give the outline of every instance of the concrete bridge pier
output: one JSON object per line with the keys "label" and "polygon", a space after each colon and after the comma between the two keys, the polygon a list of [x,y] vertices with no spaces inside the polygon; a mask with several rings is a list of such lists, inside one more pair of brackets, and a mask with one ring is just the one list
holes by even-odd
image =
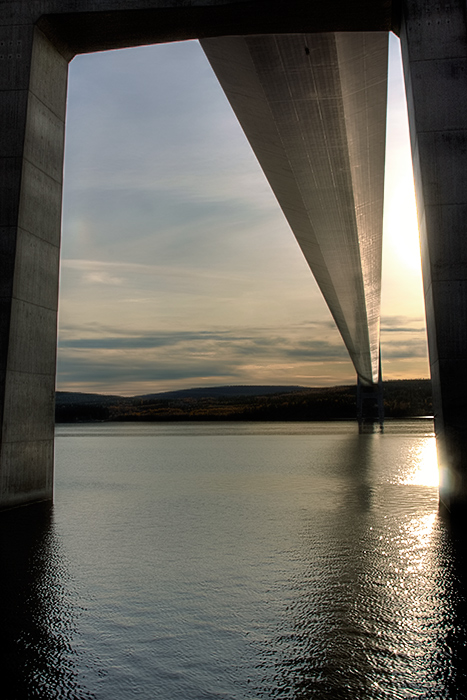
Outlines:
{"label": "concrete bridge pier", "polygon": [[0,99],[1,178],[0,233],[0,507],[6,507],[53,498],[54,398],[63,158],[67,78],[68,68],[67,61],[34,24],[0,27],[0,58],[1,66]]}
{"label": "concrete bridge pier", "polygon": [[441,474],[440,499],[449,510],[467,507],[467,32],[465,3],[461,0],[452,0],[449,4],[405,0],[400,33],[406,86],[420,234],[430,362],[434,396],[435,425]]}
{"label": "concrete bridge pier", "polygon": [[377,425],[382,433],[384,428],[384,398],[382,374],[381,349],[379,351],[379,366],[378,381],[367,386],[357,375],[357,420],[359,428],[359,433],[373,433]]}

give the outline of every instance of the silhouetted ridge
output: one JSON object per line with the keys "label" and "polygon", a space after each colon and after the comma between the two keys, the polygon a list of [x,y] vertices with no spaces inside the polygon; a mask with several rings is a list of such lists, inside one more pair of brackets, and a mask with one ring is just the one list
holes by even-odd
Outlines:
{"label": "silhouetted ridge", "polygon": [[[127,421],[289,421],[356,420],[356,385],[318,388],[310,388],[295,386],[251,386],[247,385],[199,388],[130,397],[68,392],[56,392],[56,422]],[[432,414],[431,380],[397,380],[384,382],[384,398],[385,416],[392,417],[427,416]]]}
{"label": "silhouetted ridge", "polygon": [[165,398],[191,398],[224,397],[247,396],[262,396],[271,394],[288,393],[294,391],[306,390],[306,387],[291,385],[264,386],[260,385],[226,385],[228,386],[195,388],[143,395],[134,398],[148,399]]}

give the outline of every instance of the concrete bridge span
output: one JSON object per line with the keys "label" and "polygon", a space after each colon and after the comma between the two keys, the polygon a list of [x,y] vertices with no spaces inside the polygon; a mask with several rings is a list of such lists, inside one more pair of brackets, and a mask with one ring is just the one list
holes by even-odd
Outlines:
{"label": "concrete bridge span", "polygon": [[371,386],[378,382],[379,314],[388,31],[401,35],[419,219],[436,429],[442,477],[441,499],[452,508],[467,501],[467,251],[465,241],[467,214],[467,28],[464,3],[459,0],[444,5],[430,0],[332,0],[321,4],[300,0],[0,0],[0,228],[0,508],[53,498],[54,393],[63,153],[68,64],[75,54],[198,37],[227,95],[326,298],[362,383]]}

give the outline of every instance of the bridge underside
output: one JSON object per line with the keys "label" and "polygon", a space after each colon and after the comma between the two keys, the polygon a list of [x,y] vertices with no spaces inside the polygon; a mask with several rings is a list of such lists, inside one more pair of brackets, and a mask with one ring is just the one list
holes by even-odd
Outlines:
{"label": "bridge underside", "polygon": [[325,298],[362,382],[371,385],[378,381],[382,234],[386,116],[388,33],[318,33],[314,34],[231,37],[202,40],[202,46],[260,163]]}
{"label": "bridge underside", "polygon": [[422,245],[430,357],[434,385],[435,417],[443,479],[442,499],[450,506],[467,501],[467,407],[467,276],[464,234],[467,218],[467,34],[462,0],[441,7],[432,1],[406,0],[401,8],[385,0],[331,1],[323,6],[303,0],[265,3],[258,0],[201,0],[186,5],[175,0],[83,0],[77,12],[75,0],[44,0],[40,3],[10,1],[0,20],[4,50],[0,88],[1,149],[0,154],[1,199],[0,360],[0,508],[53,498],[54,393],[63,151],[68,61],[77,53],[198,37],[252,146],[327,301],[363,385],[373,386],[378,382],[380,285],[388,30],[401,31]]}

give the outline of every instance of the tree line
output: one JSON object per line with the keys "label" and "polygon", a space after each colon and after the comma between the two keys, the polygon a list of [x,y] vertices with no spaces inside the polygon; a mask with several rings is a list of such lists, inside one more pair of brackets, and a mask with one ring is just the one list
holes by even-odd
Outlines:
{"label": "tree line", "polygon": [[[356,418],[356,385],[320,388],[295,388],[274,393],[252,395],[243,395],[239,386],[239,394],[235,395],[235,387],[229,387],[229,395],[223,395],[219,388],[213,390],[213,396],[199,396],[194,389],[192,396],[185,390],[179,397],[175,391],[170,399],[155,395],[151,397],[125,397],[98,395],[87,395],[57,392],[55,418],[57,423],[108,421],[294,421],[351,420]],[[430,380],[387,380],[383,383],[385,416],[391,418],[432,415],[432,393]]]}

